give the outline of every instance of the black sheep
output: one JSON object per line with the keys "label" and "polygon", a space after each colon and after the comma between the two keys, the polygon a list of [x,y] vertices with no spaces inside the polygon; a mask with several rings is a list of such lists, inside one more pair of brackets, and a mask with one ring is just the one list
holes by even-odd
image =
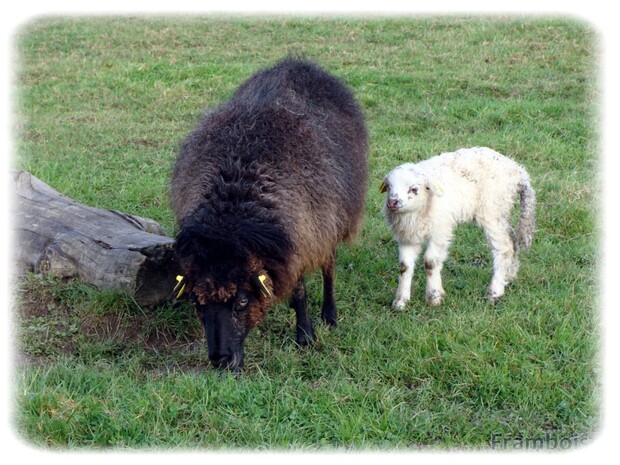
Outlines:
{"label": "black sheep", "polygon": [[305,274],[319,268],[323,271],[323,291],[322,320],[336,326],[337,316],[334,297],[334,275],[337,243],[355,238],[361,224],[367,180],[367,134],[362,113],[352,94],[340,80],[328,74],[311,62],[287,58],[269,69],[260,71],[242,84],[229,101],[204,116],[197,129],[185,139],[175,165],[171,183],[172,206],[180,227],[175,246],[186,284],[205,329],[210,360],[214,366],[239,370],[243,365],[245,337],[276,302],[288,298],[297,315],[297,343],[304,346],[315,337],[306,306]]}

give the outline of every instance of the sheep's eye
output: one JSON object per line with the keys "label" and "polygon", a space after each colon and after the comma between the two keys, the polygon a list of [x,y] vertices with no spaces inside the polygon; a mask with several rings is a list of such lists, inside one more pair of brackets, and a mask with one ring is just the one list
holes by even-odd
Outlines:
{"label": "sheep's eye", "polygon": [[235,303],[235,311],[240,312],[244,311],[248,304],[248,300],[247,297],[242,297],[236,302]]}
{"label": "sheep's eye", "polygon": [[413,194],[416,195],[418,194],[418,187],[416,186],[411,186],[408,192]]}

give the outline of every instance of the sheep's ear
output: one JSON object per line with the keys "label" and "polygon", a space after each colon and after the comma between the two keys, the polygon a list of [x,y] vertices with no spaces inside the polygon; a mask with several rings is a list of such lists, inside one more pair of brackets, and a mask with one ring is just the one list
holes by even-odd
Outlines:
{"label": "sheep's ear", "polygon": [[382,181],[379,188],[380,193],[384,193],[387,192],[387,183],[386,185],[385,181]]}
{"label": "sheep's ear", "polygon": [[438,181],[434,179],[428,179],[426,188],[431,191],[434,195],[438,196],[438,197],[443,195],[444,193],[444,189],[442,184]]}

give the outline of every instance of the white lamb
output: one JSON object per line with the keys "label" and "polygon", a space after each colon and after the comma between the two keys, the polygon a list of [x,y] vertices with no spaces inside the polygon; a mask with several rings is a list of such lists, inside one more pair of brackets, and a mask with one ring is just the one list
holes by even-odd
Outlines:
{"label": "white lamb", "polygon": [[[403,309],[410,299],[411,285],[415,263],[424,242],[429,242],[423,259],[427,276],[426,303],[435,306],[442,303],[445,292],[442,286],[441,270],[447,255],[455,226],[460,223],[474,221],[483,229],[494,257],[494,273],[486,295],[489,300],[494,301],[504,295],[505,286],[515,279],[518,269],[517,250],[528,248],[531,244],[535,226],[535,194],[530,183],[529,175],[523,167],[492,149],[475,147],[442,154],[418,163],[408,163],[398,166],[386,175],[381,186],[381,192],[388,192],[384,209],[386,220],[399,244],[400,277],[397,293],[392,305],[393,309]],[[517,192],[520,196],[520,214],[516,234],[510,224],[511,213]]]}

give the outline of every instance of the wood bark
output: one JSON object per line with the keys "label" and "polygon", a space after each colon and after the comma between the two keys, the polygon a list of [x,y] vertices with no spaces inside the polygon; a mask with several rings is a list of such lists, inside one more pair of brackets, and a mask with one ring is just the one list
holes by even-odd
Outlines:
{"label": "wood bark", "polygon": [[126,290],[140,306],[154,306],[170,298],[179,271],[173,248],[173,238],[166,237],[160,225],[153,220],[110,210],[88,207],[58,192],[26,171],[16,171],[11,174],[15,195],[13,204],[14,232],[14,252],[18,272],[29,271],[51,274],[67,278],[76,277],[101,289]]}

